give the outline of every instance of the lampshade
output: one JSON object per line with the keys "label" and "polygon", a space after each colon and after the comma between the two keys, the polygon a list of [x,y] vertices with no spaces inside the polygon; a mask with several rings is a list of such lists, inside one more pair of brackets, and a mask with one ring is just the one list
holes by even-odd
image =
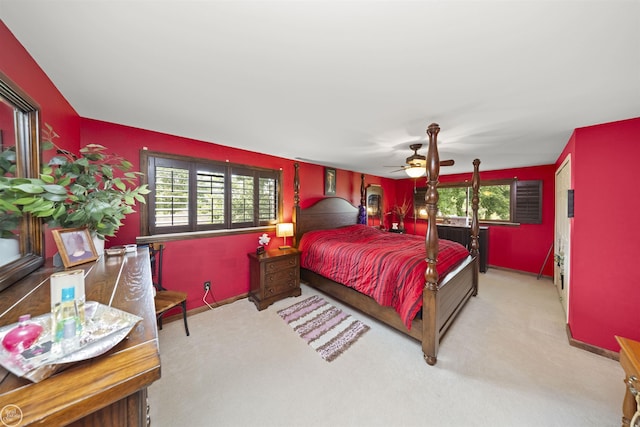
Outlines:
{"label": "lampshade", "polygon": [[293,224],[291,223],[280,223],[276,224],[276,236],[279,237],[289,237],[293,236]]}
{"label": "lampshade", "polygon": [[279,247],[279,249],[287,249],[291,247],[286,244],[286,238],[292,236],[293,236],[293,223],[276,223],[276,237],[283,237],[284,245]]}
{"label": "lampshade", "polygon": [[406,168],[404,169],[408,176],[412,178],[418,178],[423,176],[426,175],[426,167],[416,166],[411,166],[413,167]]}

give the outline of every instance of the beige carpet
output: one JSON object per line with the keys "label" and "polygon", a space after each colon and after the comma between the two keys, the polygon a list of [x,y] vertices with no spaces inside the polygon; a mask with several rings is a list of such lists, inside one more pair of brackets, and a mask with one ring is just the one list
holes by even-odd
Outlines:
{"label": "beige carpet", "polygon": [[479,295],[471,299],[442,342],[437,365],[432,367],[424,363],[419,343],[327,297],[328,301],[369,325],[372,329],[335,361],[327,363],[278,316],[277,311],[318,292],[303,284],[301,297],[282,300],[260,312],[246,299],[189,318],[191,337],[185,337],[182,321],[169,323],[159,332],[163,377],[149,388],[151,422],[154,427],[193,426],[588,426],[619,426],[624,389],[622,369],[617,362],[567,345],[565,317],[554,286],[550,280],[490,268],[486,274],[481,274]]}

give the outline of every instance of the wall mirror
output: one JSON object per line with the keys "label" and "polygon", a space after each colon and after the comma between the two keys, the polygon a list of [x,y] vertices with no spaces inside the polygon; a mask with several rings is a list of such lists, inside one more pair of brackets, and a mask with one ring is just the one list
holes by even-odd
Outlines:
{"label": "wall mirror", "polygon": [[[18,177],[37,177],[40,167],[40,151],[38,135],[39,114],[36,104],[4,75],[0,72],[0,173],[5,176]],[[26,276],[44,263],[44,248],[41,221],[30,216],[16,217],[0,214],[0,291]]]}
{"label": "wall mirror", "polygon": [[366,200],[367,222],[368,225],[381,227],[383,224],[383,191],[381,185],[369,184],[366,189]]}

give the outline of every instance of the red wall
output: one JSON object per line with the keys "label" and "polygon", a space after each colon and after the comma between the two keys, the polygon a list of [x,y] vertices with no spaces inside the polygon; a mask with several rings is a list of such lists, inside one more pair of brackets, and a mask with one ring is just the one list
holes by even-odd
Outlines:
{"label": "red wall", "polygon": [[573,337],[578,340],[615,351],[619,349],[614,336],[619,335],[640,341],[640,321],[638,315],[640,304],[640,274],[638,270],[637,250],[634,249],[639,235],[635,214],[640,210],[636,173],[640,156],[640,118],[576,129],[564,151],[556,163],[558,167],[570,152],[571,156],[572,182],[575,193],[575,216],[572,220],[569,302],[569,324]]}
{"label": "red wall", "polygon": [[[34,101],[39,108],[41,125],[47,123],[53,126],[57,133],[65,136],[56,142],[62,148],[76,152],[80,146],[80,119],[76,112],[53,84],[48,77],[1,20],[0,22],[0,72],[16,85]],[[52,256],[57,250],[50,233],[45,233],[45,251],[47,256]]]}
{"label": "red wall", "polygon": [[[249,267],[247,253],[255,251],[261,231],[257,233],[166,242],[164,258],[164,281],[168,288],[178,288],[189,293],[188,308],[192,309],[203,305],[203,283],[208,280],[212,282],[212,292],[217,301],[245,294],[249,289]],[[132,162],[139,171],[140,151],[145,147],[150,150],[217,160],[227,160],[231,162],[283,170],[284,220],[290,220],[293,208],[293,191],[294,161],[286,159],[224,146],[90,119],[81,119],[81,137],[83,145],[91,143],[101,144]],[[324,167],[300,162],[300,204],[304,208],[324,197]],[[360,204],[360,173],[337,169],[336,195],[346,199],[356,206]],[[136,212],[126,218],[116,237],[109,239],[106,246],[133,243],[140,234],[140,217]],[[381,184],[386,192],[394,196],[394,180],[366,175],[365,182]],[[272,240],[267,248],[276,248],[283,242],[271,232]]]}
{"label": "red wall", "polygon": [[[489,254],[488,261],[490,265],[532,273],[539,274],[554,238],[555,182],[555,165],[546,165],[533,167],[480,172],[481,181],[516,178],[520,180],[543,180],[543,187],[542,224],[501,225],[493,224],[480,224],[489,226]],[[404,196],[412,200],[414,179],[405,179],[398,182],[398,202],[402,202]],[[471,181],[472,173],[465,174],[440,175],[440,183]],[[543,272],[545,276],[553,277],[553,259],[551,255],[545,264]],[[427,221],[419,219],[416,222],[416,232],[421,235],[426,235]],[[410,233],[414,233],[413,218],[405,221],[405,226]],[[426,178],[421,178],[416,183],[417,187],[426,187]]]}

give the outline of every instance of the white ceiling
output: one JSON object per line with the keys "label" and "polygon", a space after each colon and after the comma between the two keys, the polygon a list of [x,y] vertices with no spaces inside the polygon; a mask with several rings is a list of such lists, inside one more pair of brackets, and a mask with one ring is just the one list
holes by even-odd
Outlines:
{"label": "white ceiling", "polygon": [[440,158],[453,158],[457,164],[441,173],[470,172],[473,158],[481,158],[483,171],[554,163],[575,128],[640,116],[640,0],[550,1],[298,1],[0,0],[0,16],[81,116],[376,175],[400,178],[405,174],[390,172],[410,155],[409,144],[426,140],[425,129],[432,122],[440,123]]}

